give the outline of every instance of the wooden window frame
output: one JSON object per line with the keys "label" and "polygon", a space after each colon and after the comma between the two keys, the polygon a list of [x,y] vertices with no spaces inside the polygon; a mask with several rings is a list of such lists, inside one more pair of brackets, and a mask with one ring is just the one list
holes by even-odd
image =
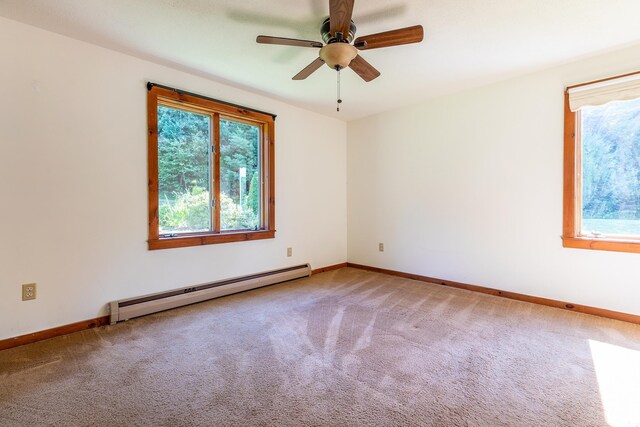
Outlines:
{"label": "wooden window frame", "polygon": [[[157,85],[148,84],[147,108],[148,114],[148,249],[153,250],[245,241],[275,238],[275,233],[275,120],[273,116],[266,113]],[[217,166],[214,171],[213,186],[213,193],[219,196],[220,184],[219,170],[220,158],[219,121],[220,117],[255,125],[261,127],[261,150],[260,154],[262,183],[262,228],[255,230],[242,230],[220,231],[220,201],[215,204],[213,231],[185,233],[170,237],[161,236],[159,232],[158,145],[158,105],[174,105],[179,108],[213,116],[212,126],[215,149],[213,160]]]}
{"label": "wooden window frame", "polygon": [[581,235],[581,187],[582,183],[581,170],[581,134],[580,113],[571,111],[569,103],[569,89],[577,87],[614,79],[639,73],[630,73],[624,75],[612,77],[568,87],[565,91],[564,98],[564,141],[563,224],[563,247],[571,248],[640,253],[640,238],[620,236],[613,238],[609,236],[597,237]]}

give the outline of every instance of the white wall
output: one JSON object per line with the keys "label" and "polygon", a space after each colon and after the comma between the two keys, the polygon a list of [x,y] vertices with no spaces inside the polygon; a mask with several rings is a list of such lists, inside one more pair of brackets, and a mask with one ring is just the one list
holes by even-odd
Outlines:
{"label": "white wall", "polygon": [[[563,89],[567,85],[640,69],[640,47],[634,47],[474,90],[425,102],[419,105],[348,123],[348,260],[352,262],[583,304],[640,315],[640,255],[562,248]],[[378,252],[378,242],[385,242],[385,253]]]}
{"label": "white wall", "polygon": [[[0,339],[104,315],[107,301],[306,262],[314,268],[346,262],[346,123],[189,74],[0,18],[0,289]],[[276,239],[154,251],[147,251],[146,82],[150,80],[277,114],[276,127]],[[38,298],[34,301],[21,302],[21,283],[38,283]],[[286,258],[286,247],[293,247],[293,258]]]}

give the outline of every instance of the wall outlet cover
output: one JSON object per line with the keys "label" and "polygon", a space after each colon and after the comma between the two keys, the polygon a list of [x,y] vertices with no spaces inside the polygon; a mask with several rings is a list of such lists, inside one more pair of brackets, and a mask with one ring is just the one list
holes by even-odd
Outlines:
{"label": "wall outlet cover", "polygon": [[32,300],[36,299],[36,283],[32,283],[28,284],[23,284],[22,287],[22,299],[23,301]]}

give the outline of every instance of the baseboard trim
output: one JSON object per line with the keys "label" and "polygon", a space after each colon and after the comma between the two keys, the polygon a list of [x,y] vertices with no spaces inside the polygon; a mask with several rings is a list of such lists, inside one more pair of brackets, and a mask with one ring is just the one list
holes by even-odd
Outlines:
{"label": "baseboard trim", "polygon": [[348,266],[348,263],[344,262],[344,263],[337,264],[320,268],[312,270],[312,274],[316,274],[320,273],[339,269],[344,268]]}
{"label": "baseboard trim", "polygon": [[19,336],[2,340],[0,340],[0,351],[3,350],[20,346],[68,334],[109,324],[109,316],[103,316],[95,318],[56,327],[49,329]]}
{"label": "baseboard trim", "polygon": [[547,306],[575,312],[607,318],[636,324],[640,324],[640,316],[627,313],[620,312],[589,306],[577,304],[512,292],[447,280],[403,272],[351,263],[347,263],[348,267],[386,274],[430,283],[482,293],[505,298]]}
{"label": "baseboard trim", "polygon": [[[526,302],[612,319],[636,324],[640,324],[640,316],[631,314],[550,299],[474,285],[442,279],[353,263],[346,262],[312,270],[312,275],[348,267],[380,273],[451,287]],[[109,315],[99,317],[11,338],[0,340],[0,351],[72,333],[103,326],[109,324]]]}

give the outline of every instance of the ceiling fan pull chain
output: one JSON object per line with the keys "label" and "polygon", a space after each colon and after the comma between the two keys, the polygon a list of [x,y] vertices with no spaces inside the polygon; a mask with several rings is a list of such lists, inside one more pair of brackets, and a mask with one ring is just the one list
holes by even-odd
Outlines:
{"label": "ceiling fan pull chain", "polygon": [[337,110],[339,113],[340,109],[340,105],[342,102],[341,98],[340,97],[340,72],[341,68],[338,66],[336,67],[337,71]]}

